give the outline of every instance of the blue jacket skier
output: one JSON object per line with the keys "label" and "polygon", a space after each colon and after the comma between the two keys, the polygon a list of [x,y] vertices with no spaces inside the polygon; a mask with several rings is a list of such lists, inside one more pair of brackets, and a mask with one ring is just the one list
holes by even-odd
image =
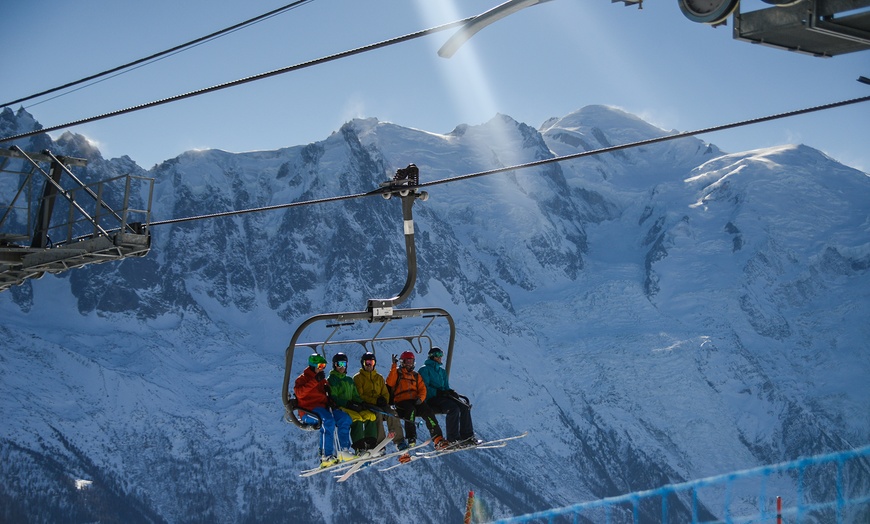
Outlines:
{"label": "blue jacket skier", "polygon": [[451,444],[475,444],[473,424],[471,414],[471,405],[466,397],[459,395],[450,388],[449,381],[446,371],[442,366],[443,351],[438,347],[432,347],[428,354],[428,358],[418,372],[427,387],[427,402],[432,408],[434,412],[446,413],[446,437]]}

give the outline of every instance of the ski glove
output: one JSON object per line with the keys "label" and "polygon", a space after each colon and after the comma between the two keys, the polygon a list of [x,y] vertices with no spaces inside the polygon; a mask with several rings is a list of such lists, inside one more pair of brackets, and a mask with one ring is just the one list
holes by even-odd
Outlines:
{"label": "ski glove", "polygon": [[348,400],[345,404],[345,408],[355,411],[359,412],[365,410],[365,406],[357,402],[352,400]]}

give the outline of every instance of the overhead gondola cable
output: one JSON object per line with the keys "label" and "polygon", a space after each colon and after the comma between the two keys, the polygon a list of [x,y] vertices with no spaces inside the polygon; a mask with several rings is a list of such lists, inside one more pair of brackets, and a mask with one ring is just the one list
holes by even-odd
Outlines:
{"label": "overhead gondola cable", "polygon": [[[90,76],[11,101],[0,105],[0,107],[6,107],[75,86],[105,77],[114,73],[121,74],[137,66],[141,67],[149,63],[180,52],[192,47],[196,46],[272,17],[285,11],[293,9],[312,0],[296,0],[294,2],[247,20],[171,48],[95,74]],[[53,99],[68,93],[64,93],[47,100]],[[82,86],[77,89],[81,89],[88,86]]]}
{"label": "overhead gondola cable", "polygon": [[181,100],[275,76],[366,52],[422,37],[462,25],[473,17],[463,19],[363,46],[316,59],[232,81],[150,102],[66,123],[1,138],[0,143],[15,140],[109,118]]}
{"label": "overhead gondola cable", "polygon": [[[704,134],[742,127],[761,123],[855,104],[870,101],[870,95],[786,112],[704,128],[697,130],[678,133],[566,155],[509,166],[421,183],[413,188],[422,188],[534,167],[643,146]],[[185,222],[238,215],[341,201],[385,194],[382,188],[368,192],[344,195],[240,210],[222,212],[151,222],[150,227]]]}

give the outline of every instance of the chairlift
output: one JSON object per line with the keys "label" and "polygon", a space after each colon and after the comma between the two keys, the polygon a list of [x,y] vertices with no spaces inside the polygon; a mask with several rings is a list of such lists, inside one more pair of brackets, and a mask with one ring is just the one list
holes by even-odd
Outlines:
{"label": "chairlift", "polygon": [[[334,346],[359,346],[365,352],[377,353],[377,349],[388,344],[406,345],[416,354],[426,354],[434,345],[431,330],[437,321],[441,327],[446,321],[447,339],[445,354],[445,369],[449,376],[455,338],[455,324],[453,318],[445,309],[437,307],[402,308],[396,307],[407,299],[415,285],[417,270],[412,207],[416,200],[427,201],[428,192],[416,190],[419,183],[419,170],[413,163],[405,168],[399,169],[392,180],[382,183],[380,188],[372,192],[381,194],[387,200],[395,196],[401,198],[407,263],[407,277],[403,288],[395,297],[383,299],[368,299],[366,310],[355,312],[325,313],[312,316],[300,324],[292,336],[285,353],[285,369],[282,392],[282,401],[285,407],[285,420],[304,430],[310,431],[319,430],[321,426],[321,419],[316,413],[299,408],[291,387],[291,379],[295,379],[292,368],[296,348],[308,349],[306,356],[316,352],[328,360],[327,355]],[[369,336],[354,335],[360,325],[375,331]],[[312,423],[304,422],[296,412],[301,412],[317,421]],[[326,333],[321,339],[309,340],[313,332]],[[394,333],[390,327],[396,325],[398,333]],[[375,328],[368,325],[380,324]],[[418,319],[414,323],[408,319]],[[350,330],[350,336],[344,336]]]}

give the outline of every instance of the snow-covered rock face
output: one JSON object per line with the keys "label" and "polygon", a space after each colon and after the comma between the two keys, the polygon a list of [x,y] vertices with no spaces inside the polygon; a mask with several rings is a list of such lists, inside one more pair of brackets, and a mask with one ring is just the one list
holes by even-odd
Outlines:
{"label": "snow-covered rock face", "polygon": [[[282,422],[280,391],[286,346],[297,324],[316,313],[363,310],[367,298],[395,295],[406,278],[399,200],[371,197],[154,226],[153,250],[146,258],[87,267],[1,292],[0,457],[2,521],[98,520],[202,522],[440,522],[460,520],[469,488],[491,518],[534,511],[870,442],[870,349],[870,178],[802,145],[725,155],[711,144],[685,139],[427,187],[431,197],[414,205],[419,275],[408,305],[444,307],[456,318],[458,335],[450,385],[473,399],[475,428],[483,438],[530,430],[530,436],[502,450],[468,452],[383,473],[366,470],[340,486],[328,478],[299,479],[297,473],[315,463],[317,438]],[[368,192],[409,162],[420,166],[422,183],[669,134],[617,109],[592,105],[535,129],[503,115],[443,136],[372,119],[351,121],[323,141],[274,151],[234,154],[214,150],[188,152],[145,172],[126,158],[105,160],[81,136],[67,134],[50,147],[57,153],[89,158],[88,181],[128,173],[155,177],[154,221]],[[0,125],[9,132],[38,126],[26,112],[3,110]],[[722,501],[710,494],[700,500],[715,516]],[[382,357],[377,368],[386,374],[389,359]],[[675,505],[676,522],[689,510]]]}

